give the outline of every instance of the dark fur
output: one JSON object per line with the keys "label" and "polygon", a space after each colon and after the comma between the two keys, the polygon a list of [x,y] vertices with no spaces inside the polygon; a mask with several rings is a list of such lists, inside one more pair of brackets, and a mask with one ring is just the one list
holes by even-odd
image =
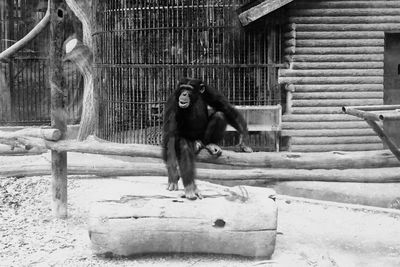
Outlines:
{"label": "dark fur", "polygon": [[[217,91],[204,84],[201,80],[185,78],[179,83],[178,87],[173,94],[169,97],[164,110],[163,143],[163,158],[166,163],[168,171],[168,190],[178,190],[177,183],[179,179],[179,171],[185,188],[185,196],[190,199],[194,199],[199,195],[194,181],[195,175],[195,160],[196,142],[200,141],[211,153],[220,153],[220,149],[215,144],[222,140],[227,123],[231,125],[239,132],[241,136],[247,137],[247,126],[245,121],[241,114],[234,108],[224,96]],[[190,105],[186,108],[180,108],[178,104],[181,93],[189,87],[184,85],[191,85],[194,89],[189,91]],[[215,111],[210,115],[207,106],[212,107]],[[243,145],[241,137],[241,147],[252,150]],[[216,151],[211,150],[216,147]]]}

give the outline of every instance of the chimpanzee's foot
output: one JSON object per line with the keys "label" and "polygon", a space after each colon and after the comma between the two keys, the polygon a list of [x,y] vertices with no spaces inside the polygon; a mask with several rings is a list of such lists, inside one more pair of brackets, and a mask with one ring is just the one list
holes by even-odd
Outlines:
{"label": "chimpanzee's foot", "polygon": [[167,190],[172,191],[177,191],[178,189],[178,183],[176,182],[169,182],[168,185]]}
{"label": "chimpanzee's foot", "polygon": [[194,148],[195,154],[197,154],[205,147],[203,143],[200,141],[198,140],[194,142]]}
{"label": "chimpanzee's foot", "polygon": [[201,199],[203,198],[199,191],[194,183],[191,184],[185,187],[185,198],[186,198],[190,200],[196,200],[197,198]]}
{"label": "chimpanzee's foot", "polygon": [[211,144],[206,145],[206,148],[211,155],[215,157],[217,157],[221,156],[222,152],[222,150],[218,145],[210,143]]}
{"label": "chimpanzee's foot", "polygon": [[249,153],[253,152],[253,151],[251,147],[244,145],[246,144],[241,143],[240,145],[239,143],[239,151],[242,152]]}

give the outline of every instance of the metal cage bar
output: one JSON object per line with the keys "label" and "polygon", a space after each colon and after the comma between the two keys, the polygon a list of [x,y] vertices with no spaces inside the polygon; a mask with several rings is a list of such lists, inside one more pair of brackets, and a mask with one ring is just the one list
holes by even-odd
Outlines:
{"label": "metal cage bar", "polygon": [[236,11],[247,1],[241,0],[165,0],[142,0],[138,1],[126,0],[96,0],[93,8],[96,28],[93,34],[95,51],[95,72],[98,77],[96,86],[100,92],[101,110],[99,128],[99,136],[110,141],[160,144],[163,105],[181,77],[189,76],[203,79],[211,86],[223,92],[234,105],[268,105],[280,103],[280,89],[277,83],[277,68],[281,60],[281,24],[279,20],[265,20],[245,29],[240,26]]}

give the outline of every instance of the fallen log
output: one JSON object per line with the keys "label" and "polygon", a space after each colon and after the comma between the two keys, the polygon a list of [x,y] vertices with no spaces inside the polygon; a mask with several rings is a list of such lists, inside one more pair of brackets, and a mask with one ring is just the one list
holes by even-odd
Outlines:
{"label": "fallen log", "polygon": [[[400,167],[393,167],[391,168],[346,169],[342,170],[334,169],[315,169],[311,170],[303,169],[289,169],[285,168],[265,169],[258,168],[238,170],[205,169],[197,168],[197,178],[203,180],[211,181],[216,183],[232,185],[239,184],[264,185],[269,183],[283,181],[311,181],[344,182],[379,183],[400,182]],[[68,164],[68,175],[94,175],[102,177],[131,176],[166,176],[167,172],[164,164],[156,163],[128,163],[106,158],[106,164],[104,160],[76,159]],[[51,167],[49,161],[44,160],[35,162],[12,164],[5,165],[0,168],[0,176],[7,177],[33,176],[50,175]]]}
{"label": "fallen log", "polygon": [[27,136],[41,138],[51,141],[56,141],[60,139],[61,138],[61,134],[60,130],[56,129],[36,128],[26,128],[21,130],[13,131],[0,131],[0,138],[9,139],[14,139],[18,137],[22,137]]}
{"label": "fallen log", "polygon": [[[400,166],[400,163],[389,150],[348,152],[338,151],[307,153],[283,152],[257,152],[244,154],[225,150],[219,158],[211,157],[204,149],[198,156],[198,161],[203,162],[216,164],[242,166],[260,168],[315,169],[350,169],[367,168],[396,167]],[[22,141],[34,147],[42,147],[61,152],[75,152],[97,154],[138,157],[161,158],[161,147],[157,146],[136,144],[122,144],[107,142],[101,142],[92,138],[82,142],[71,140],[63,140],[55,142],[32,138],[24,138]]]}
{"label": "fallen log", "polygon": [[166,182],[163,178],[148,180],[139,178],[127,181],[120,180],[113,189],[114,193],[104,195],[91,206],[88,223],[89,236],[95,253],[102,255],[118,255],[127,256],[154,253],[205,253],[238,255],[252,257],[262,257],[269,258],[274,251],[277,225],[277,206],[274,200],[276,194],[272,189],[241,186],[230,188],[203,182],[197,183],[203,195],[203,200],[192,201],[182,198],[183,191],[165,191]]}

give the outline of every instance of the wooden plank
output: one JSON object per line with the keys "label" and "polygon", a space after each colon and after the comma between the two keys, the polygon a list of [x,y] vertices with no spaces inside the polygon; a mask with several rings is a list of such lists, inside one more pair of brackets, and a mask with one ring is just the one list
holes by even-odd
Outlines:
{"label": "wooden plank", "polygon": [[[50,68],[49,75],[50,73],[51,101],[51,126],[61,131],[61,139],[65,138],[65,133],[67,129],[67,125],[64,99],[65,83],[63,73],[63,66],[62,62],[65,25],[65,20],[66,10],[63,9],[63,0],[54,0],[49,2],[50,6]],[[52,151],[52,194],[53,206],[52,204],[53,214],[58,218],[67,218],[67,152],[62,152]]]}
{"label": "wooden plank", "polygon": [[386,135],[386,134],[380,126],[374,121],[367,119],[366,121],[381,139],[383,143],[385,143],[393,154],[394,154],[396,158],[400,161],[400,151],[397,147],[396,145],[390,137]]}
{"label": "wooden plank", "polygon": [[245,26],[266,15],[272,12],[293,1],[293,0],[267,0],[239,14],[239,19],[243,26]]}
{"label": "wooden plank", "polygon": [[120,180],[112,193],[92,205],[89,217],[88,229],[93,248],[96,254],[131,256],[152,253],[207,253],[236,255],[269,258],[274,251],[277,225],[277,205],[273,199],[276,192],[270,189],[245,186],[239,186],[231,188],[199,181],[198,185],[203,195],[203,200],[192,201],[181,198],[182,191],[166,191],[166,179],[138,179]]}

